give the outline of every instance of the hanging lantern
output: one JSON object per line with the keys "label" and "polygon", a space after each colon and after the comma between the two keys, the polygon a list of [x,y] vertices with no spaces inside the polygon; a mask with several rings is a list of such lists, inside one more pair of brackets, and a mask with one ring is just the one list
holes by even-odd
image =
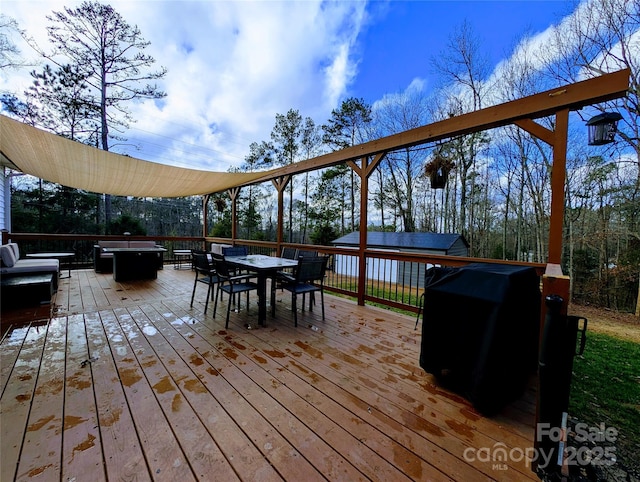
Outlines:
{"label": "hanging lantern", "polygon": [[588,130],[588,145],[602,145],[610,143],[614,141],[615,134],[617,130],[617,123],[622,117],[618,112],[610,113],[606,112],[593,117],[587,122]]}

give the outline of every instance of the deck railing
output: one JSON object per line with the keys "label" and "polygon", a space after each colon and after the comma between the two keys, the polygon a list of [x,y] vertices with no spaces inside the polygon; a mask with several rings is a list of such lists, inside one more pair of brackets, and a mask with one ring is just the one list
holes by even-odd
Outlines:
{"label": "deck railing", "polygon": [[364,251],[365,260],[364,293],[359,293],[359,251],[355,249],[319,246],[287,244],[288,247],[314,251],[330,256],[325,284],[325,288],[329,291],[364,301],[411,312],[417,312],[420,297],[424,289],[425,271],[431,267],[457,267],[480,262],[532,266],[537,270],[539,277],[545,273],[545,264],[527,263],[475,258],[431,255],[427,254],[368,249]]}
{"label": "deck railing", "polygon": [[[454,267],[479,262],[504,263],[531,266],[536,268],[541,277],[545,271],[545,265],[537,263],[526,263],[474,258],[429,255],[416,253],[369,249],[365,250],[364,292],[360,293],[359,253],[357,249],[286,243],[280,246],[312,251],[330,256],[325,284],[327,290],[343,296],[410,312],[417,312],[419,300],[424,288],[425,271],[432,266]],[[13,241],[19,243],[21,255],[36,252],[70,251],[77,255],[70,261],[72,269],[93,268],[93,246],[100,240],[152,240],[168,249],[164,257],[165,263],[171,264],[177,261],[174,250],[181,249],[210,249],[211,243],[232,244],[232,240],[226,238],[159,236],[108,236],[60,234],[9,233],[4,232],[2,242]],[[247,246],[251,254],[277,255],[277,244],[272,242],[245,240],[235,240],[234,244]]]}
{"label": "deck railing", "polygon": [[[81,269],[93,267],[93,254],[94,246],[100,240],[152,240],[167,249],[164,258],[166,264],[177,261],[174,255],[174,250],[181,249],[205,249],[205,238],[199,237],[153,236],[154,237],[129,235],[100,235],[66,234],[15,233],[14,233],[2,232],[2,244],[12,241],[19,244],[21,257],[29,253],[40,252],[75,252],[75,257],[70,259],[71,269]],[[64,264],[68,263],[65,258]]]}

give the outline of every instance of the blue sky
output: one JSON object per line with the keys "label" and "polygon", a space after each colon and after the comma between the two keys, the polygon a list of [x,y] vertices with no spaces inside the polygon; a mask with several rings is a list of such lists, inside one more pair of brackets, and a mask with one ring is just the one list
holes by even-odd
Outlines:
{"label": "blue sky", "polygon": [[386,93],[404,90],[415,77],[422,77],[432,82],[436,81],[432,75],[431,58],[446,49],[449,37],[463,21],[469,22],[482,44],[483,52],[493,66],[504,59],[514,45],[526,34],[533,35],[544,31],[572,11],[573,2],[557,1],[432,1],[390,2],[376,23],[363,31],[359,40],[362,46],[362,61],[354,87],[358,96],[370,100],[378,99]]}
{"label": "blue sky", "polygon": [[[466,20],[472,26],[492,67],[504,59],[519,39],[526,35],[543,37],[545,30],[572,12],[577,3],[570,1],[349,1],[323,2],[319,0],[277,1],[203,1],[115,0],[110,3],[129,24],[137,25],[151,45],[148,51],[169,73],[159,86],[168,93],[162,102],[145,102],[132,106],[132,114],[137,121],[126,134],[131,145],[113,148],[145,160],[196,168],[224,171],[243,162],[250,143],[268,140],[277,113],[285,113],[292,108],[321,125],[346,97],[359,97],[372,104],[385,95],[404,91],[417,79],[428,92],[437,84],[429,61],[445,49],[450,35]],[[81,4],[74,0],[3,0],[1,12],[16,19],[21,27],[42,45],[46,44],[46,14]],[[0,73],[0,91],[22,92],[30,83],[28,70]],[[32,51],[15,38],[26,59],[36,61]]]}

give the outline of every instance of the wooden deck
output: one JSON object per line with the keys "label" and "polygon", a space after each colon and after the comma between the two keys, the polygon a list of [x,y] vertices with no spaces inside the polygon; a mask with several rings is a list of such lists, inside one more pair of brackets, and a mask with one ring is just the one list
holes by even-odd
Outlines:
{"label": "wooden deck", "polygon": [[[419,366],[420,330],[414,331],[414,318],[326,295],[326,320],[322,322],[319,311],[300,313],[298,328],[294,328],[287,295],[279,295],[276,318],[268,318],[268,327],[249,329],[244,327],[258,311],[254,304],[248,312],[232,313],[229,329],[225,331],[223,313],[203,315],[205,289],[199,285],[193,310],[189,306],[194,273],[166,266],[155,281],[115,283],[111,275],[75,270],[70,279],[62,279],[55,300],[54,316],[47,322],[11,326],[1,339],[1,480],[57,480],[261,481],[280,480],[296,481],[505,480],[539,480],[520,455],[533,444],[534,398],[531,392],[493,419],[480,416],[463,398],[441,388]],[[511,451],[510,461],[490,460],[498,447]]]}

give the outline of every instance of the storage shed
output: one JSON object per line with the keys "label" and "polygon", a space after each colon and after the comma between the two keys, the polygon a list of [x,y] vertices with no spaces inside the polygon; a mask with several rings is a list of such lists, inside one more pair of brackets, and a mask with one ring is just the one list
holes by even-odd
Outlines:
{"label": "storage shed", "polygon": [[[451,233],[415,232],[367,232],[367,248],[399,252],[405,252],[457,256],[468,256],[469,245],[462,235]],[[422,286],[424,278],[424,271],[433,265],[425,265],[414,263],[375,259],[367,261],[367,277],[387,281]],[[358,276],[357,256],[335,255],[334,270],[339,274]],[[358,249],[360,232],[355,231],[333,241],[332,244],[337,247]]]}

